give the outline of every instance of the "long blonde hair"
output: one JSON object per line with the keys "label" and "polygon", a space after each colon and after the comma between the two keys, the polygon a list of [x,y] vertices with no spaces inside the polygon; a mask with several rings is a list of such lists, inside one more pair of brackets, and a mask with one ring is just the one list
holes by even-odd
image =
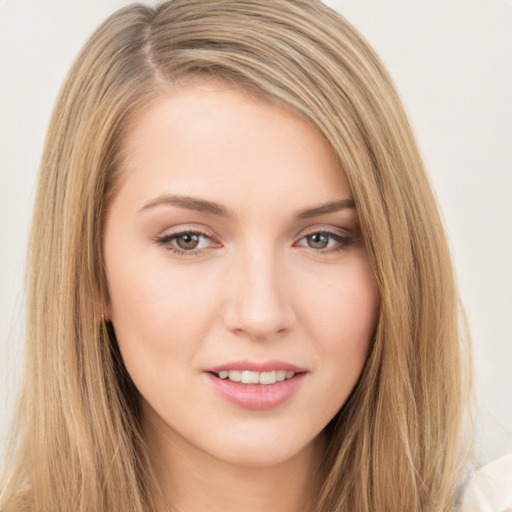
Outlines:
{"label": "long blonde hair", "polygon": [[406,512],[454,510],[454,489],[465,455],[461,431],[468,394],[467,349],[459,330],[459,307],[450,257],[437,207],[412,133],[393,83],[370,46],[342,16],[315,0],[174,0],[153,8],[133,4],[112,15],[89,39],[70,71],[53,112],[42,161],[29,250],[26,351],[24,378],[11,452],[1,490],[0,511],[153,511],[151,472],[139,427],[137,394],[121,362],[115,340],[100,315],[108,297],[102,259],[103,224],[108,205],[115,192],[120,140],[129,117],[179,80],[194,76],[212,76],[291,108],[316,126],[337,156],[352,188],[367,248],[380,291],[381,303],[379,322],[364,371],[352,396],[326,428],[325,476],[317,500],[317,512]]}

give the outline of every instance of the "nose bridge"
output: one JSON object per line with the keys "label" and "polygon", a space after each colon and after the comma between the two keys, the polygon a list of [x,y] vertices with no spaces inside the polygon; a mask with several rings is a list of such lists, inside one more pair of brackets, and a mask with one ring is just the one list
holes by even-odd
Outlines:
{"label": "nose bridge", "polygon": [[261,339],[274,336],[287,330],[293,325],[294,319],[293,309],[290,300],[290,291],[287,286],[287,279],[284,260],[275,248],[258,244],[250,244],[237,255],[232,271],[231,281],[233,285],[226,315],[226,324],[232,331],[245,332],[253,338]]}

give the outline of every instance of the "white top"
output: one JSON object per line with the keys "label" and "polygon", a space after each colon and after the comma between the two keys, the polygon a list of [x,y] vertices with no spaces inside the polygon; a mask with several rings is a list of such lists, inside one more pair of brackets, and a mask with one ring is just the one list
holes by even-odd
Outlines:
{"label": "white top", "polygon": [[512,512],[512,453],[496,460],[486,465],[476,472],[465,491],[462,506],[462,512]]}

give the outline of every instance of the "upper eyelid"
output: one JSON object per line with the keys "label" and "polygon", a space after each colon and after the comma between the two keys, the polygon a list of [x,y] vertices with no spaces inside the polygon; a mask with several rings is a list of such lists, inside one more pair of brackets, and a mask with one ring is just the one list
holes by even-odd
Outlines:
{"label": "upper eyelid", "polygon": [[210,229],[204,226],[199,227],[191,225],[182,225],[164,229],[154,238],[161,238],[171,236],[177,236],[188,233],[192,233],[205,236],[209,238],[217,238],[214,232]]}
{"label": "upper eyelid", "polygon": [[315,230],[304,234],[298,237],[297,238],[295,243],[299,242],[303,240],[309,236],[316,234],[321,234],[326,235],[339,243],[345,244],[350,243],[354,241],[352,235],[344,235],[337,232],[325,230]]}
{"label": "upper eyelid", "polygon": [[311,234],[318,233],[331,233],[336,235],[345,236],[351,236],[354,230],[347,227],[335,226],[331,225],[319,224],[320,225],[309,226],[300,230],[295,234],[294,238],[297,239],[302,238]]}
{"label": "upper eyelid", "polygon": [[[184,231],[180,231],[169,233],[165,233],[154,238],[158,243],[164,242],[169,242],[178,238],[183,235],[190,234],[196,235],[204,238],[209,240],[213,244],[219,245],[218,239],[201,231],[186,230]],[[199,250],[205,250],[203,249],[196,249]],[[193,250],[189,251],[193,253]]]}

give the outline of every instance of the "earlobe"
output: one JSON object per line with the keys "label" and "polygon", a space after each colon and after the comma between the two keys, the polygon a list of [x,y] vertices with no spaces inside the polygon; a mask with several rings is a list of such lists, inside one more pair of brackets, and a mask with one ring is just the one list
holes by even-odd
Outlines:
{"label": "earlobe", "polygon": [[101,310],[101,317],[103,322],[106,322],[110,323],[112,317],[110,301],[106,305],[104,301]]}
{"label": "earlobe", "polygon": [[98,291],[94,300],[94,310],[96,319],[100,317],[102,322],[111,322],[112,315],[111,310],[111,306],[109,298],[102,296],[101,292]]}

